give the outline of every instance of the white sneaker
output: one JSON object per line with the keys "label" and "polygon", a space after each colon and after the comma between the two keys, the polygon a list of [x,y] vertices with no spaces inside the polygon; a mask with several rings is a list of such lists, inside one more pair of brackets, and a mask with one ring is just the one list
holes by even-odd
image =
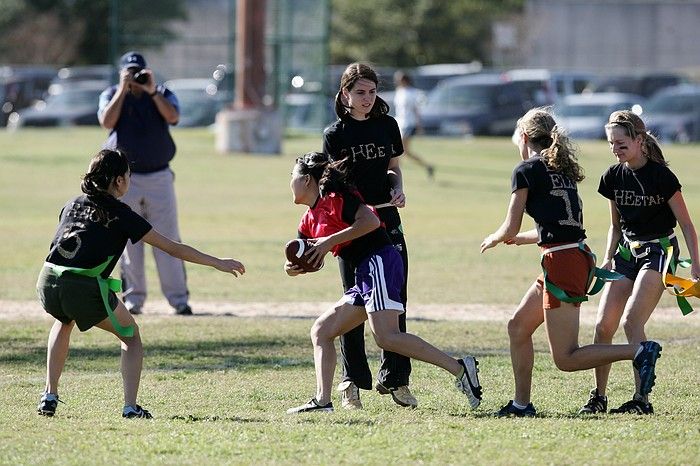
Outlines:
{"label": "white sneaker", "polygon": [[472,356],[467,356],[459,360],[459,362],[465,369],[463,376],[455,382],[456,388],[466,395],[469,401],[471,408],[474,409],[480,405],[482,398],[482,388],[478,379],[478,361]]}
{"label": "white sneaker", "polygon": [[418,406],[418,401],[412,393],[407,385],[404,385],[394,389],[387,388],[382,383],[376,382],[378,383],[374,386],[381,395],[391,394],[393,401],[400,406],[415,408]]}
{"label": "white sneaker", "polygon": [[341,406],[345,409],[351,410],[358,409],[364,409],[360,399],[359,389],[354,382],[350,381],[346,381],[340,383],[337,388],[341,393]]}

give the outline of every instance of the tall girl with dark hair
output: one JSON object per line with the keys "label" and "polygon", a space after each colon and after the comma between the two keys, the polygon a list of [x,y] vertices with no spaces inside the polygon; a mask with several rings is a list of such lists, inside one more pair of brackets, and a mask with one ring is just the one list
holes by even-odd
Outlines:
{"label": "tall girl with dark hair", "polygon": [[[579,346],[579,306],[587,294],[595,265],[592,254],[584,242],[586,237],[583,225],[583,209],[576,185],[585,178],[568,139],[558,128],[547,108],[536,108],[529,111],[518,121],[516,131],[518,150],[522,160],[515,168],[512,175],[512,194],[505,221],[495,232],[485,238],[481,245],[481,253],[501,243],[519,245],[536,243],[541,249],[543,272],[530,287],[508,323],[511,357],[515,382],[515,396],[498,412],[498,416],[536,416],[536,410],[530,400],[534,354],[532,335],[541,324],[545,323],[551,353],[556,366],[563,371],[575,371],[593,368],[621,360],[634,360],[634,366],[642,376],[642,390],[649,393],[654,382],[655,363],[661,349],[657,342],[632,342],[620,345],[602,344]],[[519,233],[525,211],[532,216],[536,224],[536,229]]]}
{"label": "tall girl with dark hair", "polygon": [[[392,244],[375,211],[364,203],[357,191],[346,182],[346,175],[342,167],[346,161],[330,162],[325,154],[312,152],[297,159],[290,183],[294,203],[309,206],[299,224],[299,237],[313,239],[314,246],[308,252],[310,261],[319,265],[327,253],[331,252],[347,262],[355,264],[353,285],[334,306],[317,319],[311,329],[317,385],[316,395],[308,403],[289,409],[288,413],[319,411],[332,411],[331,391],[337,358],[334,339],[368,319],[374,339],[380,348],[433,364],[446,370],[457,378],[456,385],[468,398],[472,408],[477,408],[481,400],[481,389],[478,379],[477,361],[472,355],[456,360],[415,335],[399,331],[399,316],[405,312],[400,296],[404,282],[402,259]],[[285,267],[286,273],[292,277],[304,272],[287,260]]]}
{"label": "tall girl with dark hair", "polygon": [[236,276],[245,272],[243,264],[233,259],[219,259],[163,236],[151,227],[147,221],[118,199],[128,191],[130,182],[129,162],[123,152],[105,149],[96,154],[91,160],[88,173],[84,175],[81,187],[83,194],[69,201],[61,210],[58,227],[37,283],[37,292],[44,310],[56,319],[49,334],[47,356],[47,379],[45,389],[38,406],[38,414],[54,416],[58,401],[58,383],[68,355],[71,332],[76,324],[82,332],[94,326],[114,334],[121,342],[121,369],[124,392],[123,418],[152,418],[151,414],[136,403],[143,360],[143,351],[138,325],[115,293],[121,291],[121,282],[109,277],[129,240],[133,243],[142,240],[182,260],[212,267]]}
{"label": "tall girl with dark hair", "polygon": [[[388,113],[389,105],[377,95],[378,77],[374,70],[366,64],[354,63],[347,67],[341,78],[340,85],[335,101],[335,111],[339,119],[324,131],[323,150],[333,161],[346,160],[349,180],[357,189],[367,204],[375,207],[394,246],[402,258],[404,282],[401,288],[400,300],[405,309],[407,298],[408,254],[398,209],[406,205],[399,159],[404,150],[398,124]],[[338,388],[342,393],[342,406],[351,409],[362,408],[358,389],[372,390],[372,377],[365,352],[363,323],[340,337],[343,369],[343,376]],[[381,394],[391,394],[394,401],[401,406],[416,407],[417,401],[408,388],[411,369],[410,358],[388,351],[382,351],[376,387]],[[342,282],[345,291],[354,286],[354,271],[357,265],[340,258],[339,263]],[[403,312],[399,319],[399,327],[402,332],[406,332],[406,318]]]}
{"label": "tall girl with dark hair", "polygon": [[[672,246],[673,260],[678,260],[679,248],[674,229],[678,222],[692,261],[691,275],[694,280],[700,279],[700,261],[697,235],[681,192],[681,185],[675,174],[670,170],[656,139],[648,132],[642,119],[632,111],[612,112],[605,127],[608,143],[617,163],[608,168],[600,180],[598,192],[608,199],[611,219],[603,266],[625,276],[621,279],[606,286],[600,300],[594,339],[596,343],[611,343],[621,321],[629,344],[636,344],[646,339],[645,325],[658,303],[664,290],[661,274],[667,257],[668,248]],[[595,387],[590,394],[589,401],[581,408],[580,413],[601,413],[607,410],[606,391],[610,367],[606,365],[595,369]],[[609,412],[618,413],[652,414],[653,408],[642,388],[639,378],[635,375],[635,391],[632,399]]]}

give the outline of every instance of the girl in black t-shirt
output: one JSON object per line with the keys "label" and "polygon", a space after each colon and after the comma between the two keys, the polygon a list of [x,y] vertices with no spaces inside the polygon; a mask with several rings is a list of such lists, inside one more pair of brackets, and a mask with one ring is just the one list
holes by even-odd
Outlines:
{"label": "girl in black t-shirt", "polygon": [[[537,243],[541,248],[543,272],[531,286],[508,323],[511,357],[515,381],[515,397],[498,411],[498,416],[536,416],[536,411],[530,400],[534,353],[532,335],[541,324],[545,323],[552,356],[557,367],[565,372],[589,369],[620,360],[633,360],[643,377],[644,389],[650,392],[654,379],[654,365],[661,347],[655,342],[639,342],[621,345],[597,344],[579,347],[578,343],[580,302],[585,300],[594,264],[590,251],[583,241],[586,237],[583,226],[582,205],[576,186],[584,177],[568,138],[556,126],[554,119],[546,108],[536,108],[528,112],[518,121],[516,132],[518,149],[522,160],[513,171],[511,199],[506,219],[497,231],[486,237],[481,245],[481,253],[501,243],[519,245]],[[524,212],[534,218],[537,229],[519,233]]]}
{"label": "girl in black t-shirt", "polygon": [[[683,198],[679,181],[668,167],[657,141],[646,129],[642,118],[630,111],[618,111],[611,114],[605,129],[610,148],[618,163],[612,166],[601,176],[598,192],[609,200],[611,224],[609,229],[603,267],[624,275],[623,279],[610,283],[605,287],[599,305],[594,342],[611,343],[624,314],[623,326],[628,342],[634,344],[646,339],[645,325],[657,305],[664,290],[661,274],[667,255],[667,247],[671,245],[676,259],[679,252],[678,243],[673,230],[677,222],[680,226],[692,261],[691,275],[694,280],[700,278],[697,235]],[[606,389],[611,366],[607,365],[595,369],[595,388],[591,391],[589,401],[581,408],[580,413],[598,413],[607,411]],[[640,392],[640,383],[637,377],[634,398],[609,412],[649,414],[654,412],[646,394]]]}
{"label": "girl in black t-shirt", "polygon": [[[479,406],[481,399],[481,389],[478,379],[477,360],[472,356],[454,359],[417,336],[400,331],[399,316],[405,312],[401,297],[403,282],[403,265],[399,254],[391,243],[377,215],[345,181],[345,174],[341,167],[346,161],[329,163],[326,154],[311,152],[297,159],[290,184],[294,203],[309,206],[299,225],[299,236],[313,239],[313,245],[307,253],[312,264],[320,265],[328,251],[355,264],[353,284],[336,304],[317,319],[311,330],[317,381],[317,394],[307,403],[288,410],[288,414],[317,411],[332,411],[331,390],[337,360],[334,339],[367,320],[378,347],[439,366],[457,377],[456,387],[468,397],[472,409]],[[297,276],[304,271],[287,260],[285,270],[289,276]]]}
{"label": "girl in black t-shirt", "polygon": [[49,334],[47,354],[47,379],[45,389],[38,406],[38,414],[54,416],[58,401],[58,383],[68,355],[71,331],[76,324],[82,332],[94,326],[112,333],[121,340],[122,354],[122,376],[124,388],[124,401],[123,418],[151,418],[151,414],[136,403],[142,367],[143,350],[138,327],[131,315],[115,293],[121,291],[121,282],[109,277],[128,240],[134,243],[142,240],[182,260],[209,266],[236,276],[245,272],[243,264],[233,259],[220,259],[201,252],[196,249],[163,236],[152,228],[150,224],[118,199],[128,191],[130,182],[129,162],[123,152],[104,149],[93,157],[81,185],[84,194],[69,201],[61,211],[59,224],[37,284],[37,291],[44,310],[56,319]]}
{"label": "girl in black t-shirt", "polygon": [[[368,204],[376,208],[392,242],[401,255],[404,269],[404,281],[401,300],[405,307],[407,298],[408,254],[398,209],[406,206],[399,160],[404,151],[398,124],[388,113],[389,105],[377,95],[378,77],[374,70],[365,64],[353,63],[347,67],[341,78],[340,87],[335,100],[335,111],[339,119],[324,130],[323,150],[333,161],[346,160],[349,166],[349,178]],[[340,337],[343,372],[342,380],[338,388],[343,394],[342,406],[349,409],[363,408],[359,396],[359,389],[372,390],[372,377],[365,352],[364,337],[364,323]],[[411,369],[410,359],[394,353],[382,351],[380,370],[377,379],[376,389],[382,394],[391,394],[394,401],[401,406],[417,407],[417,401],[408,388]],[[353,276],[354,264],[340,257],[339,262],[342,282],[346,290],[354,285]],[[406,317],[403,313],[400,318],[400,330],[406,332]]]}

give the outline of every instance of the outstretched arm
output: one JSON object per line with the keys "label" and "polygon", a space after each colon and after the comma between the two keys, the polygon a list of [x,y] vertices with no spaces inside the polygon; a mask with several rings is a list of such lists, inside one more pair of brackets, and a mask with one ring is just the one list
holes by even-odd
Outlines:
{"label": "outstretched arm", "polygon": [[503,223],[496,231],[485,238],[482,243],[480,249],[482,253],[502,242],[510,241],[516,236],[520,229],[527,199],[528,193],[528,188],[521,188],[512,193],[506,218]]}
{"label": "outstretched arm", "polygon": [[245,273],[245,268],[243,264],[236,260],[228,258],[218,258],[204,253],[192,247],[182,243],[173,241],[159,233],[155,229],[151,229],[142,239],[147,243],[164,251],[172,256],[183,260],[189,262],[212,267],[220,271],[230,273],[235,276]]}

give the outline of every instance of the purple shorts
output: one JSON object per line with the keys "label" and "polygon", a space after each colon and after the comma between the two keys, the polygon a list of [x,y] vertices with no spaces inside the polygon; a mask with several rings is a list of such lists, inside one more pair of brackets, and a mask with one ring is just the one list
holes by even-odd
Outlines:
{"label": "purple shorts", "polygon": [[384,310],[393,310],[404,312],[404,307],[401,301],[401,292],[404,280],[403,264],[401,256],[392,245],[388,245],[364,259],[357,267],[355,271],[355,286],[346,291],[341,301],[357,306],[364,306],[368,313]]}

